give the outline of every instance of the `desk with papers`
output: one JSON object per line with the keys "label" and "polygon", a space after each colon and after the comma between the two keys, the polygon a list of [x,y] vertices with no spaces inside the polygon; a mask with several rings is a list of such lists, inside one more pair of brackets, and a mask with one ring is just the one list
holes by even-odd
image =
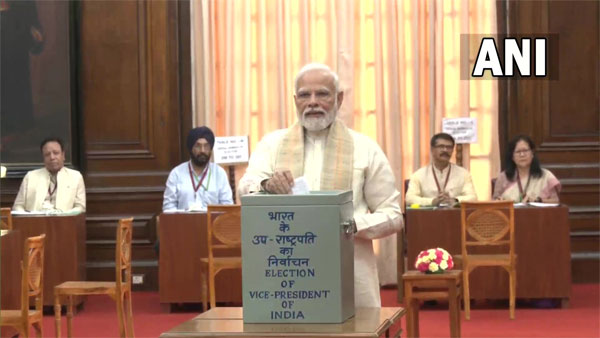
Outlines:
{"label": "desk with papers", "polygon": [[[568,208],[564,206],[542,208],[536,207],[523,207],[515,208],[515,249],[517,256],[517,298],[561,298],[563,307],[567,305],[571,294],[570,230],[568,216]],[[461,249],[461,230],[460,209],[448,209],[426,210],[408,208],[406,214],[407,270],[414,270],[414,263],[419,252],[428,248],[442,247],[453,255],[459,254]],[[507,299],[509,290],[508,283],[508,274],[502,268],[482,267],[474,270],[470,275],[470,294],[473,299]]]}

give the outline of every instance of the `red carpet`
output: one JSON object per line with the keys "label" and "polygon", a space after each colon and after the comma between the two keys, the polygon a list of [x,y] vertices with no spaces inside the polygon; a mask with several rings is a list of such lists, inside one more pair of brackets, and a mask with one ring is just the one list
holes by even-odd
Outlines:
{"label": "red carpet", "polygon": [[[600,284],[577,284],[572,286],[572,295],[570,306],[565,309],[540,309],[517,306],[514,320],[509,319],[508,303],[490,309],[485,303],[471,308],[471,320],[465,320],[463,313],[461,324],[462,337],[600,337]],[[449,337],[449,323],[447,306],[440,305],[430,310],[422,308],[419,314],[421,337]],[[396,290],[382,290],[382,306],[399,306],[396,301],[397,295]],[[401,327],[406,328],[404,318]]]}
{"label": "red carpet", "polygon": [[[600,337],[600,284],[578,284],[573,286],[570,307],[566,309],[540,309],[517,307],[515,320],[510,320],[508,314],[508,306],[498,306],[492,309],[477,305],[471,311],[471,320],[462,320],[462,337]],[[133,296],[135,333],[137,337],[157,337],[163,332],[197,315],[195,312],[181,313],[166,313],[160,308],[158,292],[135,292]],[[118,329],[115,305],[108,297],[97,296],[88,298],[83,311],[75,315],[73,332],[75,337],[118,337]],[[448,337],[449,331],[447,310],[441,305],[431,309],[422,309],[420,313],[420,327],[421,337]],[[382,306],[400,306],[396,301],[396,290],[382,290]],[[54,317],[47,314],[44,318],[44,337],[54,337]],[[63,315],[62,336],[66,338],[66,319]],[[405,329],[403,319],[402,324]]]}

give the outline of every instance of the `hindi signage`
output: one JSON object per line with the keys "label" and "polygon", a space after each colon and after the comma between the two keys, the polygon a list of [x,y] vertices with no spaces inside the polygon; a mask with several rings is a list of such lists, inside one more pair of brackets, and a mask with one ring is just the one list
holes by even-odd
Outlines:
{"label": "hindi signage", "polygon": [[312,192],[308,195],[279,195],[255,194],[242,196],[242,270],[244,322],[249,323],[340,323],[354,315],[354,272],[353,233],[346,233],[344,223],[353,219],[352,192]]}

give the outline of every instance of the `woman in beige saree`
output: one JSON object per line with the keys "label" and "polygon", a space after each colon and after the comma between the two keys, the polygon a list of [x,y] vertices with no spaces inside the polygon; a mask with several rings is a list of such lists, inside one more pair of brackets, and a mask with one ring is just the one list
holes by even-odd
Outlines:
{"label": "woman in beige saree", "polygon": [[533,202],[558,203],[561,185],[557,178],[548,170],[541,168],[537,157],[535,153],[535,145],[529,136],[523,135],[519,135],[509,142],[507,151],[505,155],[506,165],[506,169],[499,176],[494,186],[493,199],[510,200],[524,203]]}

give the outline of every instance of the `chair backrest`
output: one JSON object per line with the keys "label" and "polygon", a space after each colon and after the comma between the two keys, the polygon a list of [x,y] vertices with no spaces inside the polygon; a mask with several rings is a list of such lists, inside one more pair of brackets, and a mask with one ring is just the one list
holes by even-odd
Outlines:
{"label": "chair backrest", "polygon": [[11,208],[1,208],[0,211],[0,229],[5,230],[12,230],[13,228],[12,219]]}
{"label": "chair backrest", "polygon": [[124,290],[131,290],[131,282],[132,278],[131,271],[132,239],[132,226],[133,218],[128,218],[126,219],[120,219],[117,230],[115,261],[116,271],[116,286],[117,292]]}
{"label": "chair backrest", "polygon": [[207,205],[207,244],[209,260],[213,258],[214,250],[236,248],[241,248],[241,205]]}
{"label": "chair backrest", "polygon": [[27,318],[29,310],[30,300],[34,298],[35,309],[38,311],[43,311],[43,290],[44,254],[45,234],[34,237],[30,237],[25,240],[23,255],[22,268],[21,299],[21,308],[22,318]]}
{"label": "chair backrest", "polygon": [[468,247],[482,247],[487,246],[500,247],[504,246],[508,247],[507,253],[514,257],[514,210],[513,201],[491,201],[487,202],[461,202],[461,247],[463,258],[469,254]]}
{"label": "chair backrest", "polygon": [[491,181],[491,191],[492,197],[494,192],[497,179],[498,178],[492,178]]}

